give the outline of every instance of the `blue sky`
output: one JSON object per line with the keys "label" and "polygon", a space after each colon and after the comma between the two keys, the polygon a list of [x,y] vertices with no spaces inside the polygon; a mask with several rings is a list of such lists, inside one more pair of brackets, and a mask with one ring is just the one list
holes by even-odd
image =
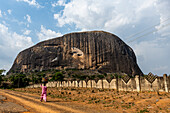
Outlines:
{"label": "blue sky", "polygon": [[135,53],[137,58],[137,61],[142,71],[146,74],[150,72],[155,73],[153,74],[161,75],[165,73],[170,74],[170,51],[169,53],[170,47],[170,1],[168,0],[1,0],[0,3],[0,63],[0,69],[4,69],[8,71],[17,55],[20,51],[33,45],[41,41],[56,37],[61,36],[67,33],[81,31],[98,30],[102,30],[110,32],[118,36],[130,46],[131,46]]}

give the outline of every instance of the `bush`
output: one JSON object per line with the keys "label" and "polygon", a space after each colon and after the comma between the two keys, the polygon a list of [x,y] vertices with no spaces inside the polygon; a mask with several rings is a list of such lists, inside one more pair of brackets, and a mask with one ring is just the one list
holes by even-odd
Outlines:
{"label": "bush", "polygon": [[57,81],[63,81],[64,80],[64,76],[61,72],[57,72],[52,76],[52,80]]}
{"label": "bush", "polygon": [[97,77],[100,79],[102,79],[106,76],[102,75],[99,75]]}
{"label": "bush", "polygon": [[12,83],[12,87],[24,87],[29,85],[30,79],[25,76],[27,75],[23,74],[14,74],[16,75],[12,75],[9,79]]}

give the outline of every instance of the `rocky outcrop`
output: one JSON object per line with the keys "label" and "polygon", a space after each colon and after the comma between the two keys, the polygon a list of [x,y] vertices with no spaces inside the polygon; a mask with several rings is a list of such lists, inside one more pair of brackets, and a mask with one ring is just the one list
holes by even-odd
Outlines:
{"label": "rocky outcrop", "polygon": [[14,72],[28,72],[37,70],[38,71],[46,70],[51,69],[65,69],[69,68],[84,69],[98,70],[99,72],[108,73],[125,73],[130,75],[134,75],[137,74],[141,75],[142,73],[136,62],[136,57],[132,49],[127,45],[119,38],[113,34],[107,32],[101,31],[91,31],[87,32],[83,32],[73,33],[67,34],[63,36],[41,42],[32,47],[29,48],[19,53],[16,59],[15,60],[13,65],[9,72],[9,73]]}

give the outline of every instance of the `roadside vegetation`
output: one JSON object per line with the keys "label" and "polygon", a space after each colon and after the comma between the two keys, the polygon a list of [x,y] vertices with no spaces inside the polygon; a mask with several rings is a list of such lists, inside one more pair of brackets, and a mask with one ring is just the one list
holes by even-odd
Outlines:
{"label": "roadside vegetation", "polygon": [[42,72],[35,71],[27,73],[13,73],[9,75],[3,75],[1,74],[5,72],[5,70],[1,70],[0,81],[0,87],[3,88],[18,88],[25,87],[29,85],[41,83],[42,82],[42,78],[47,77],[49,81],[65,81],[69,80],[72,81],[76,80],[79,81],[84,80],[86,81],[91,80],[95,80],[96,82],[100,79],[105,79],[109,82],[114,78],[121,78],[122,76],[123,75],[113,74],[105,74],[107,73],[102,74],[96,71],[83,70],[75,69],[68,69],[66,70],[52,70],[40,71]]}
{"label": "roadside vegetation", "polygon": [[[133,76],[124,74],[125,73],[99,73],[98,71],[92,70],[94,71],[90,70],[75,69],[57,70],[53,69],[41,71],[34,71],[26,73],[21,73],[23,72],[17,73],[13,73],[9,75],[4,75],[5,70],[1,69],[0,72],[0,88],[5,88],[3,89],[9,88],[7,89],[14,88],[19,88],[26,87],[26,86],[35,84],[42,83],[42,78],[47,77],[49,82],[52,81],[72,81],[77,80],[78,82],[84,80],[85,80],[86,83],[89,80],[95,80],[96,84],[98,81],[98,80],[102,80],[105,79],[110,83],[112,79],[124,78],[124,77],[128,76],[131,78],[133,78]],[[145,74],[144,76],[146,76]]]}

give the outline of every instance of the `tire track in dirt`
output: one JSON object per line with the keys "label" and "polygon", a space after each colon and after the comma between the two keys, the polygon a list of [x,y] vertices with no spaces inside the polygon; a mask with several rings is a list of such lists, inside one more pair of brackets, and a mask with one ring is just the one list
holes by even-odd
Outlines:
{"label": "tire track in dirt", "polygon": [[[109,113],[113,113],[113,110],[104,109],[99,106],[94,105],[96,106],[90,105],[74,102],[70,102],[62,100],[64,99],[55,98],[51,98],[47,96],[47,103],[51,103],[56,105],[65,106],[69,108],[71,108],[75,110],[79,110],[77,111],[80,113],[81,110],[81,113],[85,112],[88,113],[102,113],[106,112]],[[34,98],[35,99],[41,100],[40,99],[40,94],[34,93],[33,94],[31,93],[22,92],[18,91],[11,91],[14,92],[20,94],[23,96],[23,95]],[[43,102],[40,104],[44,104],[48,105],[47,104]],[[68,112],[66,111],[65,111],[66,113]],[[62,113],[64,112],[63,110]],[[69,113],[71,112],[70,110]],[[10,91],[12,90],[8,90]],[[28,99],[27,97],[26,99]],[[39,100],[38,102],[40,102]]]}
{"label": "tire track in dirt", "polygon": [[28,100],[26,100],[21,97],[16,96],[12,94],[5,92],[4,93],[1,89],[1,94],[2,94],[8,97],[20,102],[23,106],[27,106],[35,110],[35,112],[43,112],[52,113],[50,112],[61,113],[56,111],[46,108],[44,107],[46,106],[38,104],[33,101],[31,102]]}
{"label": "tire track in dirt", "polygon": [[15,92],[11,91],[0,90],[0,92],[9,97],[20,102],[25,105],[30,107],[34,109],[38,112],[53,113],[72,113],[70,112],[77,113],[85,113],[85,112],[78,110],[73,109],[65,106],[59,105],[58,105],[55,103],[41,103],[39,98],[38,100],[36,96],[33,96],[35,97],[28,95],[27,95],[24,93]]}

